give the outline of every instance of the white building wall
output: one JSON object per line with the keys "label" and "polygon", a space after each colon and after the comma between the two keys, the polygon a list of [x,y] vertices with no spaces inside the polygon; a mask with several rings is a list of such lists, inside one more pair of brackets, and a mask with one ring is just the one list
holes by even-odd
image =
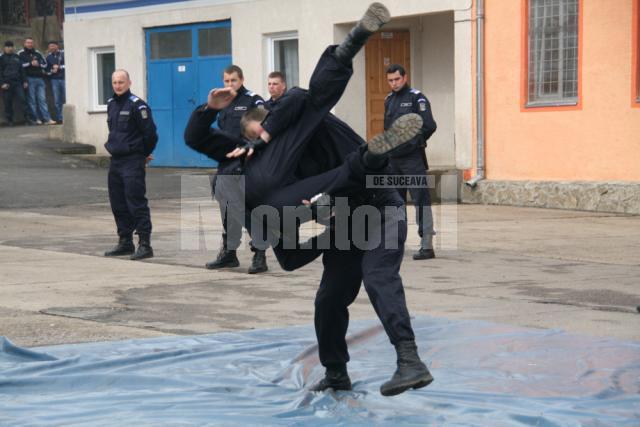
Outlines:
{"label": "white building wall", "polygon": [[[99,153],[105,153],[103,146],[107,136],[106,113],[91,112],[89,94],[89,48],[114,45],[116,54],[116,67],[128,69],[133,82],[131,91],[147,99],[146,87],[145,28],[157,27],[231,19],[233,62],[244,68],[246,87],[264,95],[268,94],[266,86],[266,34],[297,31],[299,39],[300,83],[304,88],[319,56],[327,45],[341,39],[349,28],[347,24],[355,22],[369,4],[369,0],[336,1],[290,0],[263,0],[215,1],[195,0],[189,2],[90,14],[67,15],[65,34],[68,88],[67,103],[75,106],[75,133],[77,141],[96,145]],[[428,154],[431,164],[464,167],[470,167],[470,156],[458,153],[460,149],[471,152],[471,73],[471,62],[470,0],[387,0],[386,4],[394,18],[391,28],[409,28],[412,35],[412,84],[425,92],[432,102],[439,129],[430,142]],[[362,135],[366,135],[364,56],[362,52],[354,62],[354,76],[344,97],[336,108],[336,113]],[[460,22],[453,24],[453,10],[459,11],[454,15]]]}

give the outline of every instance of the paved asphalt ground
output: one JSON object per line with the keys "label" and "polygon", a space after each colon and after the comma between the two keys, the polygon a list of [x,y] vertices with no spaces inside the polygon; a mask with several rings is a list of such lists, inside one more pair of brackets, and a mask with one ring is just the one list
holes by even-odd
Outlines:
{"label": "paved asphalt ground", "polygon": [[[148,190],[154,226],[153,242],[156,258],[142,262],[105,258],[101,254],[115,242],[114,225],[107,199],[106,170],[78,157],[58,154],[54,149],[62,143],[46,140],[46,127],[0,128],[0,333],[19,345],[26,346],[240,330],[312,323],[314,294],[322,270],[320,261],[290,274],[279,269],[271,253],[268,258],[271,271],[258,277],[245,274],[252,253],[245,247],[240,253],[241,268],[215,272],[204,270],[203,264],[215,256],[220,230],[219,214],[209,199],[206,170],[149,169]],[[640,302],[640,217],[615,214],[472,205],[433,206],[438,230],[436,260],[415,262],[410,256],[418,241],[413,223],[402,273],[412,314],[471,320],[476,319],[537,328],[555,328],[583,334],[640,340],[640,315],[635,311]],[[363,291],[352,307],[352,318],[376,317]],[[181,192],[181,182],[187,183],[188,193]]]}

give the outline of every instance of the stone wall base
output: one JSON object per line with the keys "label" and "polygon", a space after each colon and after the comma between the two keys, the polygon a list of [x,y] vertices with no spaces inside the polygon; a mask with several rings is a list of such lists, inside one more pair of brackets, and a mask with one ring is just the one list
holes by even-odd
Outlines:
{"label": "stone wall base", "polygon": [[633,214],[640,215],[640,182],[601,182],[567,181],[554,182],[544,181],[499,181],[485,180],[479,182],[477,186],[473,189],[466,185],[461,186],[462,203],[490,204],[589,211]]}

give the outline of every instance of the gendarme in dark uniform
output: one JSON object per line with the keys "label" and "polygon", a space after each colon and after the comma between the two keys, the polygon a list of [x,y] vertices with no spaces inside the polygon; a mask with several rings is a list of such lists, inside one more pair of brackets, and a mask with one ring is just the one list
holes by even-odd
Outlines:
{"label": "gendarme in dark uniform", "polygon": [[220,129],[236,137],[241,137],[240,121],[244,113],[253,108],[264,106],[265,103],[263,98],[259,95],[241,86],[237,92],[237,95],[230,105],[219,113],[218,120],[218,125]]}
{"label": "gendarme in dark uniform", "polygon": [[[158,137],[149,106],[141,99],[130,92],[127,85],[127,90],[119,95],[115,94],[108,102],[108,120],[109,136],[105,147],[112,156],[108,177],[109,199],[117,227],[119,242],[117,246],[105,253],[106,256],[131,255],[131,259],[140,259],[152,257],[153,251],[150,245],[150,237],[152,229],[148,204],[146,197],[145,169],[147,158],[153,151],[157,143]],[[139,237],[139,246],[136,252],[131,238],[135,230]]]}
{"label": "gendarme in dark uniform", "polygon": [[[412,142],[401,149],[390,153],[390,170],[393,175],[419,175],[426,176],[428,165],[425,150],[428,138],[435,132],[437,126],[433,118],[429,101],[419,90],[411,88],[406,82],[407,78],[404,68],[398,65],[391,65],[387,70],[387,78],[393,90],[393,77],[404,85],[398,87],[387,96],[384,102],[385,107],[384,126],[385,130],[389,129],[395,120],[406,114],[413,113],[419,114],[423,120],[423,124],[420,134],[415,137]],[[416,220],[421,243],[420,250],[414,255],[414,259],[427,259],[435,257],[432,242],[434,232],[430,195],[427,188],[408,188],[416,208]],[[406,201],[407,188],[398,188],[399,192]]]}
{"label": "gendarme in dark uniform", "polygon": [[[241,245],[241,231],[245,224],[245,220],[242,216],[233,212],[241,212],[244,205],[244,194],[238,188],[237,178],[219,178],[225,175],[236,175],[230,165],[235,163],[225,158],[219,162],[217,175],[213,178],[212,185],[216,200],[219,202],[223,225],[222,246],[215,260],[207,263],[205,268],[214,269],[240,266],[235,250]],[[246,112],[254,108],[265,108],[264,99],[259,95],[245,88],[242,84],[244,78],[241,68],[232,64],[224,70],[225,87],[230,79],[241,86],[236,90],[237,94],[229,106],[219,112],[217,120],[219,129],[235,138],[242,138],[240,123],[241,118]],[[266,254],[267,247],[258,248],[250,244],[252,250],[254,254],[248,273],[253,274],[267,271]],[[229,87],[235,87],[231,83]]]}

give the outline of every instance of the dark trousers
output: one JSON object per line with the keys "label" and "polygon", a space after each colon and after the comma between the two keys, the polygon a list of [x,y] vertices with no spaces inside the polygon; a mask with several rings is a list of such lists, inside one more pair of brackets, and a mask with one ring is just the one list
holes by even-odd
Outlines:
{"label": "dark trousers", "polygon": [[112,158],[108,175],[109,199],[117,227],[117,234],[122,237],[130,237],[135,230],[140,235],[150,235],[152,230],[149,207],[146,196],[145,169],[145,157],[141,155],[131,155],[120,158]]}
{"label": "dark trousers", "polygon": [[[324,272],[315,300],[315,314],[314,321],[319,350],[319,357],[323,366],[331,368],[345,365],[349,360],[346,339],[349,320],[349,306],[357,297],[362,282],[372,305],[390,341],[394,345],[401,341],[414,340],[415,338],[411,325],[402,282],[399,272],[403,257],[407,230],[406,221],[395,214],[384,219],[382,227],[383,238],[378,246],[364,250],[359,249],[343,250],[331,249],[324,252],[323,257]],[[389,247],[384,243],[394,240],[397,244],[397,248]]]}
{"label": "dark trousers", "polygon": [[9,88],[5,90],[2,90],[5,110],[5,116],[8,123],[14,123],[14,107],[13,109],[14,100],[16,100],[22,109],[25,120],[28,120],[28,107],[26,102],[26,98],[22,83],[18,81],[16,82],[9,82]]}
{"label": "dark trousers", "polygon": [[283,249],[281,244],[274,247],[274,252],[282,268],[291,271],[301,267],[322,255],[324,269],[320,285],[315,298],[315,311],[314,322],[319,349],[319,357],[322,365],[329,368],[342,366],[349,361],[346,337],[349,321],[349,312],[348,308],[357,296],[362,283],[390,341],[394,345],[401,341],[414,340],[415,336],[412,329],[402,281],[399,272],[403,258],[407,229],[406,220],[402,209],[398,209],[387,215],[381,207],[381,217],[383,221],[380,229],[374,232],[380,234],[379,243],[367,248],[357,248],[353,246],[345,251],[333,247],[326,250],[318,250],[315,245],[310,249]]}
{"label": "dark trousers", "polygon": [[[421,248],[430,249],[432,236],[435,235],[432,210],[431,206],[432,204],[430,194],[427,188],[419,187],[421,188],[398,188],[399,192],[406,204],[408,190],[415,205],[416,211],[416,222],[418,226],[418,233],[421,238]],[[390,173],[396,175],[404,175],[427,176],[426,167],[424,160],[420,152],[414,154],[398,158],[390,158]]]}

